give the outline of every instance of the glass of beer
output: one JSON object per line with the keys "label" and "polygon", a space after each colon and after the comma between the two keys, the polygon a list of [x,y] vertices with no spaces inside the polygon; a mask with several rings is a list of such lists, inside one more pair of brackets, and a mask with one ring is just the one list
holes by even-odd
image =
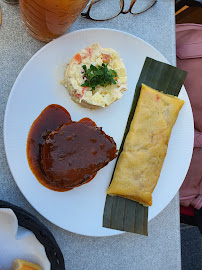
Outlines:
{"label": "glass of beer", "polygon": [[36,38],[45,42],[48,42],[58,37],[64,33],[72,24],[77,18],[81,12],[85,7],[90,0],[19,0],[20,8],[20,12],[22,21],[24,25],[32,36]]}

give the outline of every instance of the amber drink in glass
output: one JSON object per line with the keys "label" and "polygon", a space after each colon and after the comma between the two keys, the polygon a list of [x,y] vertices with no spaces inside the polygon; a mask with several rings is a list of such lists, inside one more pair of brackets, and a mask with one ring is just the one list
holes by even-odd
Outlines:
{"label": "amber drink in glass", "polygon": [[29,32],[36,38],[43,41],[48,42],[58,37],[64,33],[72,24],[77,18],[81,12],[85,7],[89,0],[19,0],[21,17],[23,23]]}

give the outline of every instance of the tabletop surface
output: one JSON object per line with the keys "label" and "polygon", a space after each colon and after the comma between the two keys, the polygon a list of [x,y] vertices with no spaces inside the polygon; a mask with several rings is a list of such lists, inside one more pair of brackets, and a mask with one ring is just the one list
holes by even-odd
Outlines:
{"label": "tabletop surface", "polygon": [[[126,233],[120,235],[108,237],[90,237],[78,235],[61,229],[48,221],[35,211],[22,195],[15,182],[10,172],[5,155],[3,139],[3,126],[4,114],[8,97],[14,82],[23,67],[27,62],[44,44],[30,36],[23,27],[20,18],[18,5],[9,5],[0,0],[0,4],[2,12],[2,24],[0,28],[0,102],[0,149],[1,153],[0,158],[0,199],[10,202],[27,210],[36,216],[40,221],[44,223],[53,234],[61,249],[65,259],[66,269],[77,270],[87,269],[90,270],[120,270],[124,269],[131,270],[150,270],[165,269],[181,270],[180,230],[179,219],[179,200],[177,195],[163,211],[149,223],[149,237],[139,235]],[[68,31],[73,31],[78,29],[102,27],[120,30],[133,34],[148,42],[163,54],[171,64],[175,65],[175,31],[174,0],[159,0],[153,8],[142,15],[134,16],[130,14],[122,15],[108,22],[93,22],[80,17],[77,20]],[[126,0],[126,6],[130,2]]]}

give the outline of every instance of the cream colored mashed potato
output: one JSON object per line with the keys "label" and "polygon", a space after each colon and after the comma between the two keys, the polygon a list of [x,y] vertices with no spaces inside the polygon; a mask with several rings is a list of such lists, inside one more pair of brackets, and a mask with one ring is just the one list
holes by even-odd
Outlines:
{"label": "cream colored mashed potato", "polygon": [[[122,60],[120,59],[119,54],[112,49],[108,48],[102,48],[99,44],[94,44],[82,50],[81,50],[71,59],[67,65],[65,70],[63,84],[67,89],[72,99],[76,102],[88,107],[105,107],[118,100],[123,96],[123,92],[127,90],[127,79],[126,70]],[[116,71],[118,76],[115,78],[116,84],[112,84],[105,87],[99,86],[101,85],[96,86],[95,90],[91,91],[91,87],[81,87],[85,80],[83,72],[83,65],[86,65],[87,69],[89,68],[91,64],[95,66],[102,65],[102,63],[108,63],[108,69],[112,69]]]}

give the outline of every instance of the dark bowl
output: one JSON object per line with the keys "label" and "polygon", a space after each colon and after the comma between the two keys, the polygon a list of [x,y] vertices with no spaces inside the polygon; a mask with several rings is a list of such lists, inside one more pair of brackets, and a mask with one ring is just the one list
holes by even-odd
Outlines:
{"label": "dark bowl", "polygon": [[50,231],[35,217],[31,214],[25,210],[19,207],[5,201],[1,200],[0,201],[0,208],[8,208],[12,209],[16,216],[18,220],[18,224],[23,227],[33,232],[40,243],[44,246],[46,253],[51,265],[51,270],[65,270],[65,265],[63,255],[54,237]]}

